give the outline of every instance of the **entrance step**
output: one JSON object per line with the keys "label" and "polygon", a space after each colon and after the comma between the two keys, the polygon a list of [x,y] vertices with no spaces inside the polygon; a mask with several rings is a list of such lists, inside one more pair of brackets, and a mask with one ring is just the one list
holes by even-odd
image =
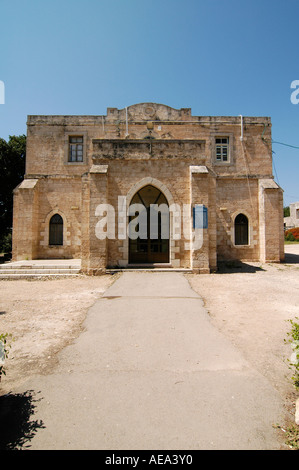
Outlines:
{"label": "entrance step", "polygon": [[74,276],[78,276],[81,269],[81,260],[35,260],[29,261],[25,260],[23,261],[9,262],[0,265],[0,279],[27,279],[51,277]]}
{"label": "entrance step", "polygon": [[190,268],[175,268],[170,266],[156,265],[148,265],[142,264],[144,265],[130,265],[127,267],[111,268],[107,268],[106,271],[107,274],[110,273],[112,274],[118,272],[135,272],[139,271],[145,272],[143,271],[152,272],[173,272],[192,273],[192,269]]}

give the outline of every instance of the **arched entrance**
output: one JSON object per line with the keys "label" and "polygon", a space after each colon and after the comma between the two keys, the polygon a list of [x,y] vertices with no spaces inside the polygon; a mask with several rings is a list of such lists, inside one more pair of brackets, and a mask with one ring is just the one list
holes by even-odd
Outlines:
{"label": "arched entrance", "polygon": [[129,264],[135,264],[169,263],[169,205],[167,199],[161,190],[151,185],[147,185],[137,191],[130,202],[131,214],[129,217]]}

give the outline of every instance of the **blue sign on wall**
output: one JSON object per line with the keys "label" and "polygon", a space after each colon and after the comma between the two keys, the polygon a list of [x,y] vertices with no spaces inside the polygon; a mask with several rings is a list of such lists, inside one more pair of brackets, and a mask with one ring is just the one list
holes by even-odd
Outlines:
{"label": "blue sign on wall", "polygon": [[203,205],[195,205],[193,208],[193,228],[196,229],[207,229],[208,227],[208,208]]}

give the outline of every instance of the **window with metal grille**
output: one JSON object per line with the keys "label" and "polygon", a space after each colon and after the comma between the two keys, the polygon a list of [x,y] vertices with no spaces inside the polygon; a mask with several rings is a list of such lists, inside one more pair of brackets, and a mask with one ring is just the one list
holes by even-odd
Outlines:
{"label": "window with metal grille", "polygon": [[51,217],[49,224],[49,245],[63,245],[63,221],[62,217],[58,214],[56,214]]}
{"label": "window with metal grille", "polygon": [[229,138],[227,137],[217,137],[216,140],[216,161],[219,162],[228,162],[229,160]]}
{"label": "window with metal grille", "polygon": [[248,218],[243,214],[239,214],[235,219],[235,245],[248,245],[249,238],[248,233]]}
{"label": "window with metal grille", "polygon": [[70,136],[69,139],[69,156],[68,161],[71,162],[83,162],[83,137],[81,136]]}

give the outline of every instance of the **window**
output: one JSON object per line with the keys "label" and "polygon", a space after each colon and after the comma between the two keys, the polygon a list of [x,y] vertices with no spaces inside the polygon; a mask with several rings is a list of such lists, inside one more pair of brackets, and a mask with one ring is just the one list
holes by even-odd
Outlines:
{"label": "window", "polygon": [[62,217],[58,214],[56,214],[51,217],[49,224],[49,245],[63,245],[63,221]]}
{"label": "window", "polygon": [[238,215],[235,219],[235,245],[248,245],[249,238],[248,233],[248,218],[243,214],[238,214]]}
{"label": "window", "polygon": [[229,138],[227,137],[218,137],[214,140],[216,140],[216,162],[228,162],[229,160]]}
{"label": "window", "polygon": [[69,139],[69,152],[68,161],[71,162],[83,162],[83,137],[81,136],[70,136]]}

